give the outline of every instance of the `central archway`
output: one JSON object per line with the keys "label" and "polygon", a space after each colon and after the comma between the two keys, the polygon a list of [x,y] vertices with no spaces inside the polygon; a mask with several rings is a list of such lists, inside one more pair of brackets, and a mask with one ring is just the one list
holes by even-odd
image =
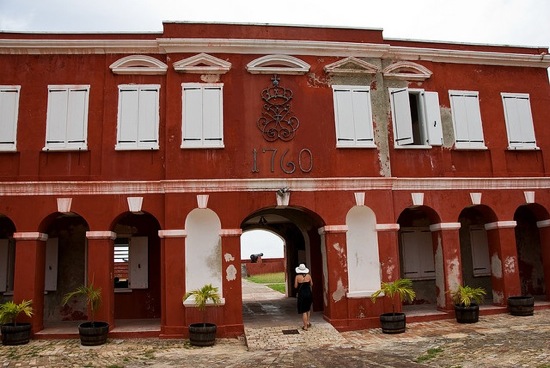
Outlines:
{"label": "central archway", "polygon": [[285,248],[285,268],[287,272],[287,297],[295,297],[296,293],[293,287],[293,282],[295,274],[295,267],[302,263],[306,264],[310,268],[314,285],[319,287],[314,287],[313,306],[313,311],[323,311],[323,259],[321,250],[323,245],[318,230],[325,225],[322,219],[315,213],[307,209],[299,207],[282,207],[278,206],[260,209],[246,217],[241,224],[241,230],[245,231],[259,229],[268,230],[278,235],[284,240]]}

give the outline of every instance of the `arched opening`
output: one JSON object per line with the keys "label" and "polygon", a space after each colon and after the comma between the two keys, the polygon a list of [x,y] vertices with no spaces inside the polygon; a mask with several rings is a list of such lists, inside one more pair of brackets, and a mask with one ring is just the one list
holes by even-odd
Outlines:
{"label": "arched opening", "polygon": [[114,221],[113,230],[116,234],[113,253],[114,261],[113,273],[115,298],[114,297],[115,319],[159,319],[161,314],[160,265],[160,241],[158,234],[160,227],[158,221],[151,215],[147,213],[132,213],[128,212],[121,215]]}
{"label": "arched opening", "polygon": [[0,215],[0,303],[2,303],[12,299],[13,294],[15,259],[15,248],[16,244],[13,238],[13,235],[15,231],[15,226],[11,220],[6,216]]}
{"label": "arched opening", "polygon": [[241,239],[241,267],[243,277],[250,277],[256,275],[261,275],[272,274],[276,276],[272,278],[273,282],[283,281],[285,285],[281,292],[286,296],[289,291],[286,278],[286,267],[285,240],[277,234],[269,230],[263,229],[255,229],[243,232]]}
{"label": "arched opening", "polygon": [[[538,204],[531,204],[518,207],[514,215],[514,219],[517,224],[515,228],[515,234],[520,282],[522,295],[528,295],[533,296],[539,300],[546,300],[548,291],[545,279],[545,269],[550,269],[550,264],[545,264],[545,259],[549,258],[543,256],[544,251],[541,245],[541,238],[539,229],[537,223],[548,218],[548,212]],[[547,249],[545,253],[550,253]]]}
{"label": "arched opening", "polygon": [[[293,300],[296,295],[293,285],[295,275],[295,268],[301,263],[305,263],[310,270],[314,284],[313,311],[323,311],[323,260],[321,248],[321,238],[318,231],[324,224],[320,217],[307,209],[295,207],[272,207],[258,210],[247,217],[240,225],[244,233],[253,230],[264,230],[275,234],[283,240],[284,248],[284,268],[286,272],[286,297],[282,298],[287,302],[282,306],[277,306],[272,304],[268,307],[256,305],[251,308],[256,309],[258,317],[264,314],[277,315],[281,316],[289,312],[289,307],[295,314]],[[242,259],[248,256],[240,254]],[[260,310],[270,308],[270,312],[265,310]],[[243,310],[247,310],[246,304]]]}

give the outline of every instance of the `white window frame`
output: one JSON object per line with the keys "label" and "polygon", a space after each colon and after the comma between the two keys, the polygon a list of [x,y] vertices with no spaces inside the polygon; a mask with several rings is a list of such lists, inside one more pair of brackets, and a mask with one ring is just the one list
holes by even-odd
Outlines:
{"label": "white window frame", "polygon": [[48,98],[45,145],[43,151],[56,151],[87,150],[87,138],[89,99],[90,85],[48,85]]}
{"label": "white window frame", "polygon": [[17,151],[17,134],[18,112],[19,108],[20,86],[14,85],[0,85],[0,151]]}
{"label": "white window frame", "polygon": [[[114,150],[159,150],[159,128],[160,112],[159,103],[161,86],[158,84],[147,84],[141,85],[126,84],[118,86],[119,90],[117,128],[117,142]],[[152,101],[147,101],[147,97],[152,97]],[[153,92],[153,96],[149,96],[149,92]],[[133,98],[135,101],[129,100]]]}
{"label": "white window frame", "polygon": [[[391,107],[394,138],[394,148],[428,148],[442,145],[443,139],[439,101],[437,92],[427,92],[422,89],[394,88],[389,88],[390,102]],[[412,110],[410,104],[410,95],[414,95],[417,101],[418,126],[414,130],[412,118]],[[417,129],[417,142],[414,141],[415,136],[413,131]]]}
{"label": "white window frame", "polygon": [[436,278],[432,234],[429,228],[403,228],[401,231],[401,240],[402,258],[401,262],[403,266],[403,277],[414,280],[428,280]]}
{"label": "white window frame", "polygon": [[481,116],[479,98],[479,92],[475,91],[467,91],[449,90],[449,96],[451,104],[452,117],[455,136],[455,149],[486,149],[483,133],[483,126]]}
{"label": "white window frame", "polygon": [[374,141],[374,135],[370,86],[332,85],[336,135],[336,148],[376,148]]}
{"label": "white window frame", "polygon": [[501,93],[505,118],[508,141],[508,150],[535,150],[539,149],[536,142],[529,94],[523,93]]}
{"label": "white window frame", "polygon": [[[182,83],[182,137],[181,148],[224,148],[223,120],[223,83]],[[215,94],[211,93],[216,90]]]}

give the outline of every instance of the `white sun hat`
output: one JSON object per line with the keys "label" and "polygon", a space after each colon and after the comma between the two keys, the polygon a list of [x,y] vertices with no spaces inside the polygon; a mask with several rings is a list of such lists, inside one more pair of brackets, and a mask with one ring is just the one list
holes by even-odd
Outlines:
{"label": "white sun hat", "polygon": [[296,266],[295,272],[298,274],[305,274],[309,273],[309,269],[304,265],[306,264],[300,264],[297,268]]}

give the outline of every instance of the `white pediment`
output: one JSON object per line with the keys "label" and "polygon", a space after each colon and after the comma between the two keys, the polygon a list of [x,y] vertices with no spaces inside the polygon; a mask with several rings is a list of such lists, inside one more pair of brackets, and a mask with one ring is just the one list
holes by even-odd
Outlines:
{"label": "white pediment", "polygon": [[224,74],[230,70],[232,65],[231,63],[226,61],[204,53],[201,53],[194,56],[178,61],[173,64],[174,69],[179,72],[199,74]]}
{"label": "white pediment", "polygon": [[166,64],[152,57],[144,55],[131,55],[120,59],[110,65],[110,68],[114,74],[123,74],[160,75],[166,74],[168,67]]}
{"label": "white pediment", "polygon": [[302,75],[308,72],[310,68],[310,65],[302,60],[292,56],[286,55],[267,55],[262,57],[255,59],[247,64],[246,68],[249,73],[254,74],[275,74],[298,75]]}
{"label": "white pediment", "polygon": [[336,62],[329,64],[324,67],[325,72],[329,74],[336,75],[363,74],[375,74],[380,70],[377,66],[355,57],[347,57]]}
{"label": "white pediment", "polygon": [[400,61],[391,64],[383,70],[384,77],[388,78],[404,80],[421,81],[425,80],[431,77],[432,71],[421,65],[413,62],[407,61]]}

